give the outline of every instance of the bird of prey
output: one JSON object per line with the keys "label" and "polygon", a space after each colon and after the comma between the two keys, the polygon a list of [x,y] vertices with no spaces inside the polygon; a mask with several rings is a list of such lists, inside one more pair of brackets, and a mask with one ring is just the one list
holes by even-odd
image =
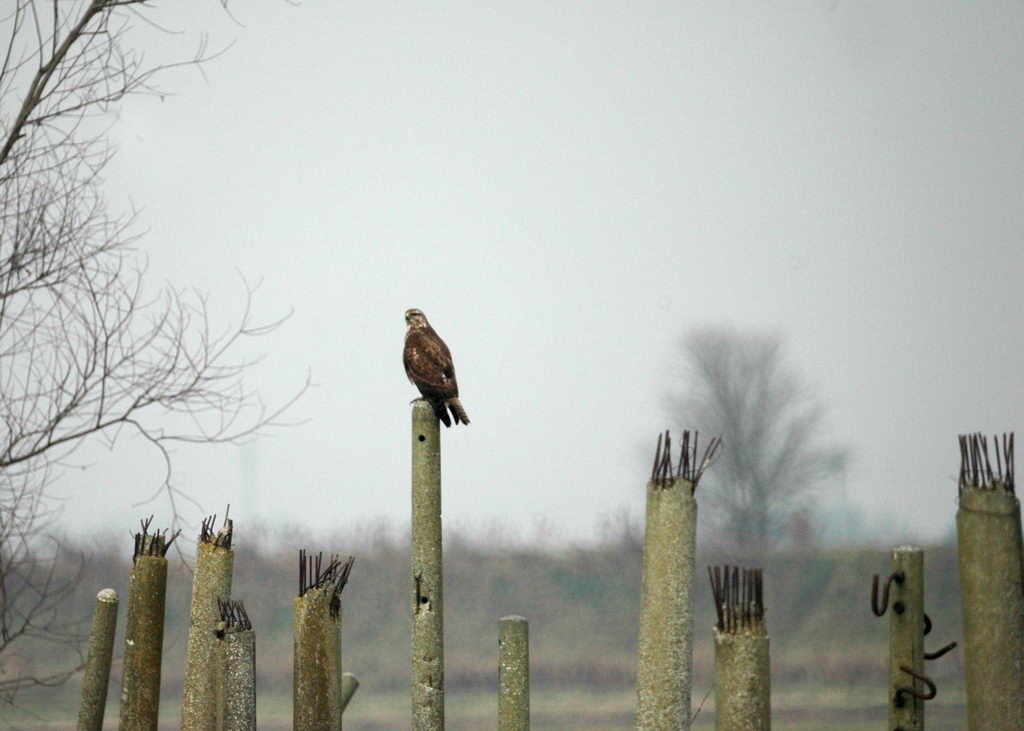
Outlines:
{"label": "bird of prey", "polygon": [[404,343],[403,361],[407,376],[433,408],[437,417],[447,427],[451,426],[448,409],[456,423],[471,423],[458,397],[458,387],[451,355],[447,346],[430,325],[422,311],[410,308],[404,313],[407,326]]}

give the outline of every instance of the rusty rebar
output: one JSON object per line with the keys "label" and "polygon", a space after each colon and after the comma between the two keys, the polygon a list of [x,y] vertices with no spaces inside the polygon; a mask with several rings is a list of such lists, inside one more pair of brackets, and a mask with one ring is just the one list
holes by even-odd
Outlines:
{"label": "rusty rebar", "polygon": [[763,569],[742,569],[735,566],[726,565],[722,567],[708,567],[708,573],[712,588],[718,621],[716,627],[720,632],[764,634]]}
{"label": "rusty rebar", "polygon": [[140,521],[141,529],[139,533],[130,533],[134,539],[133,562],[140,556],[146,555],[150,556],[163,557],[180,534],[180,529],[167,538],[168,529],[150,534],[149,529],[154,516],[148,518]]}
{"label": "rusty rebar", "polygon": [[698,461],[699,447],[699,432],[684,430],[678,457],[673,466],[671,437],[668,429],[663,434],[659,433],[650,481],[662,489],[670,486],[681,478],[690,483],[692,493],[694,492],[704,472],[714,460],[721,446],[721,437],[716,437],[711,439],[704,451],[702,458]]}
{"label": "rusty rebar", "polygon": [[761,569],[744,569],[734,566],[708,567],[718,622],[714,628],[715,656],[715,727],[721,731],[737,729],[755,729],[767,731],[771,726],[769,639],[765,630],[763,594],[763,573]]}
{"label": "rusty rebar", "polygon": [[988,440],[981,432],[959,436],[959,442],[961,458],[960,471],[958,484],[961,494],[965,487],[980,489],[1001,490],[1013,494],[1015,490],[1014,469],[1014,436],[1013,432],[993,436],[994,451],[996,462],[994,471],[989,455]]}

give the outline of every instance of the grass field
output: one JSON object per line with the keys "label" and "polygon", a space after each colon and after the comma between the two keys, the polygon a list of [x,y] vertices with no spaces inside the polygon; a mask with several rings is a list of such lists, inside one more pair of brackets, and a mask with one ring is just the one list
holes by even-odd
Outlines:
{"label": "grass field", "polygon": [[[621,729],[632,728],[641,553],[638,542],[623,540],[591,548],[554,551],[484,548],[456,541],[445,550],[446,724],[451,729],[493,729],[496,717],[497,619],[508,614],[522,614],[530,620],[533,727],[539,729]],[[773,726],[778,729],[864,729],[885,724],[888,618],[874,618],[869,607],[871,574],[888,570],[888,551],[883,549],[793,550],[753,560],[699,551],[698,567],[726,562],[765,567],[767,627],[771,638]],[[359,555],[343,600],[345,665],[362,683],[346,714],[347,729],[401,729],[409,727],[408,552],[402,543],[377,540],[352,547]],[[233,596],[244,599],[256,631],[260,728],[291,728],[291,605],[297,574],[295,554],[247,552],[243,541],[237,552]],[[177,728],[190,585],[188,576],[179,566],[170,572],[162,688],[164,728]],[[936,625],[925,646],[932,650],[960,637],[955,548],[937,547],[926,550],[926,609]],[[26,691],[17,696],[18,708],[0,708],[0,727],[64,729],[75,725],[80,674],[59,689]],[[694,728],[712,728],[714,710],[713,680],[714,664],[711,631],[714,616],[709,587],[698,577],[695,605],[693,708],[701,706]],[[940,694],[927,705],[929,729],[964,729],[962,656],[959,649],[928,666]],[[128,568],[124,555],[94,553],[83,568],[81,588],[68,605],[87,614],[97,589],[111,584],[123,597]],[[24,652],[38,673],[75,660],[41,646]],[[120,680],[121,638],[117,639],[107,727],[115,729]],[[345,537],[323,542],[325,550],[346,551]]]}
{"label": "grass field", "polygon": [[[801,685],[781,689],[773,694],[773,727],[777,729],[836,731],[851,731],[884,726],[887,711],[877,687],[867,686],[839,689],[829,686]],[[540,730],[579,729],[632,729],[635,698],[634,688],[596,690],[588,686],[534,693],[531,702],[532,728]],[[373,694],[360,689],[346,712],[345,728],[357,731],[409,729],[409,694],[401,691]],[[493,691],[475,690],[450,694],[446,702],[446,728],[466,730],[494,728],[496,724],[496,703]],[[945,696],[929,703],[926,710],[928,727],[942,731],[966,728],[962,689],[946,689]],[[72,698],[65,705],[34,709],[53,720],[49,721],[24,713],[7,714],[4,727],[32,729],[67,729],[76,712]],[[258,708],[260,729],[284,731],[291,728],[291,696],[260,697]],[[714,727],[714,701],[712,693],[697,714],[693,729],[710,729]],[[161,728],[178,728],[176,702],[166,702],[163,707]],[[116,729],[116,707],[112,707],[104,728]],[[701,703],[701,697],[694,693],[694,712]]]}

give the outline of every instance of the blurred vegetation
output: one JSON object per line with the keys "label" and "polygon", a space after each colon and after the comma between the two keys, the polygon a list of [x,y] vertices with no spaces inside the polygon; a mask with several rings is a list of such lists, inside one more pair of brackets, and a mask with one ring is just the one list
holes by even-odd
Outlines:
{"label": "blurred vegetation", "polygon": [[[538,728],[628,728],[632,726],[642,547],[636,529],[611,530],[594,546],[537,549],[524,542],[486,545],[449,531],[445,556],[446,683],[449,726],[453,728],[491,727],[496,711],[498,618],[520,613],[530,621],[534,725]],[[261,728],[290,728],[292,653],[292,606],[298,583],[297,558],[299,547],[358,556],[343,598],[344,668],[357,674],[362,684],[346,715],[346,728],[400,728],[409,726],[409,553],[400,533],[377,524],[313,541],[302,541],[297,531],[247,536],[245,526],[236,526],[235,598],[243,600],[256,630]],[[881,548],[806,549],[750,556],[699,550],[698,567],[726,563],[764,567],[768,631],[771,638],[773,709],[780,728],[855,728],[867,722],[884,722],[888,618],[876,619],[869,609],[871,574],[888,575],[889,551]],[[169,581],[163,688],[167,722],[176,721],[181,695],[191,578],[180,561],[173,563]],[[925,643],[933,650],[959,637],[956,547],[936,546],[926,548],[926,608],[936,627]],[[125,597],[131,550],[127,537],[92,540],[70,608],[87,614],[99,589],[110,585]],[[18,700],[22,710],[12,709],[0,725],[64,728],[74,718],[81,677],[76,675],[63,689],[26,692]],[[962,669],[959,649],[929,666],[940,696],[929,704],[929,726],[962,728]],[[711,689],[714,662],[711,635],[714,616],[709,585],[702,573],[697,580],[693,702],[695,710]],[[116,719],[122,640],[117,643],[107,719]],[[23,659],[32,670],[67,661],[41,645],[39,654]],[[705,701],[697,727],[713,720],[713,692]]]}

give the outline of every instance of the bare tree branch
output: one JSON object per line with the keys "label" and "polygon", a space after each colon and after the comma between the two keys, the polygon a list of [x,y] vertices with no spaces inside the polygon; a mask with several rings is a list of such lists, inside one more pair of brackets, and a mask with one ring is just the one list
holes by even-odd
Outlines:
{"label": "bare tree branch", "polygon": [[[260,323],[251,309],[256,288],[243,281],[244,311],[238,323],[217,330],[202,293],[165,286],[155,292],[144,286],[145,265],[132,250],[136,216],[110,214],[103,196],[102,173],[112,153],[107,141],[111,110],[128,95],[155,93],[154,76],[176,65],[197,65],[213,57],[202,35],[195,55],[179,63],[152,64],[129,41],[135,20],[163,29],[144,0],[15,0],[13,9],[1,11],[0,88],[0,672],[17,657],[17,643],[31,637],[78,643],[60,603],[71,589],[58,567],[69,560],[57,539],[45,537],[53,516],[45,491],[77,448],[93,438],[112,444],[125,434],[140,436],[161,454],[166,467],[155,494],[165,496],[177,525],[180,500],[192,500],[172,482],[172,444],[239,443],[269,427],[282,425],[281,416],[309,386],[309,381],[282,405],[270,407],[244,383],[244,376],[260,359],[240,356],[246,340],[272,332],[286,318]],[[61,682],[67,672],[42,676],[27,670],[0,675],[0,703],[10,703],[19,688]]]}

